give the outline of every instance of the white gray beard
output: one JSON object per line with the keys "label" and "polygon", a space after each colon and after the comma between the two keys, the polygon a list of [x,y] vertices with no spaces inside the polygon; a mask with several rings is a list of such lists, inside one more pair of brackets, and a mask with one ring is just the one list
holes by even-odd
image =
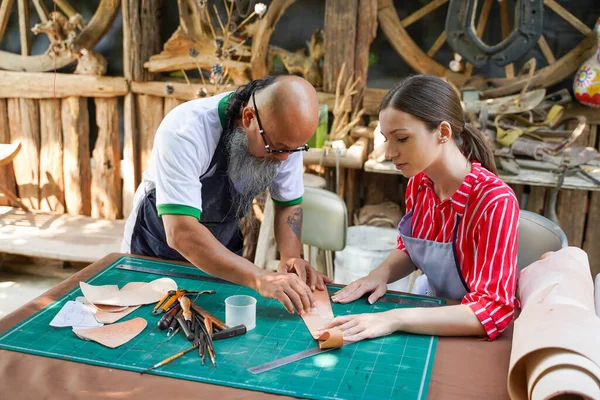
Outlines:
{"label": "white gray beard", "polygon": [[234,206],[236,209],[236,214],[238,218],[249,217],[253,199],[257,196],[262,193],[270,186],[278,171],[281,161],[272,159],[255,157],[249,153],[247,132],[241,127],[233,127],[230,131],[227,145],[228,157],[228,174],[235,188],[232,192]]}

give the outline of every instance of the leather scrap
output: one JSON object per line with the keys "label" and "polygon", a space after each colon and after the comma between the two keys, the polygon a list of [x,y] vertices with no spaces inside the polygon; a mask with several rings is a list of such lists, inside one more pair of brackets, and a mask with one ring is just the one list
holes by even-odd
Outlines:
{"label": "leather scrap", "polygon": [[342,331],[338,328],[329,329],[323,332],[318,332],[328,323],[334,319],[332,308],[328,293],[326,290],[315,290],[313,293],[317,304],[316,308],[312,309],[310,313],[305,313],[301,316],[304,322],[314,339],[318,341],[321,349],[337,348],[342,347],[344,343]]}
{"label": "leather scrap", "polygon": [[177,284],[172,278],[162,278],[140,285],[132,286],[130,282],[119,291],[118,286],[114,285],[95,286],[84,282],[80,282],[81,291],[88,302],[97,305],[124,306],[134,306],[155,303],[161,300],[168,291],[177,289]]}
{"label": "leather scrap", "polygon": [[114,348],[118,347],[128,342],[144,330],[147,325],[147,321],[144,319],[139,317],[124,322],[103,326],[98,328],[82,329],[74,329],[73,332],[82,339],[87,340],[94,341],[107,347]]}

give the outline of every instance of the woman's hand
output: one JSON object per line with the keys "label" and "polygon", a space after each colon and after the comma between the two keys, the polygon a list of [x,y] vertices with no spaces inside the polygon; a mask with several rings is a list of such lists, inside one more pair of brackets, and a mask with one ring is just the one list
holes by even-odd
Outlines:
{"label": "woman's hand", "polygon": [[369,303],[372,304],[385,294],[387,287],[387,283],[385,279],[376,275],[369,274],[368,276],[359,279],[353,282],[333,295],[331,298],[333,302],[344,303],[348,303],[354,301],[362,296],[366,293],[372,293],[368,298]]}
{"label": "woman's hand", "polygon": [[360,314],[337,317],[324,327],[321,331],[337,327],[342,330],[344,341],[356,342],[364,339],[375,338],[388,335],[396,331],[396,318],[388,312],[379,312],[381,313]]}

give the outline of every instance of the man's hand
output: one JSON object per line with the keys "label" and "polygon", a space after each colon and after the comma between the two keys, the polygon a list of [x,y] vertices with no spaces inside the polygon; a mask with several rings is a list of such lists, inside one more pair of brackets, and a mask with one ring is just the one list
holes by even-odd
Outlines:
{"label": "man's hand", "polygon": [[289,313],[294,313],[294,308],[300,313],[309,312],[316,304],[314,297],[310,289],[298,275],[284,272],[282,273],[268,273],[261,276],[257,283],[257,290],[263,297],[275,299],[280,301]]}
{"label": "man's hand", "polygon": [[313,292],[315,289],[326,290],[326,284],[332,283],[330,278],[320,273],[306,261],[300,258],[292,258],[287,260],[281,260],[278,268],[278,272],[283,273],[296,273],[300,279],[308,285]]}

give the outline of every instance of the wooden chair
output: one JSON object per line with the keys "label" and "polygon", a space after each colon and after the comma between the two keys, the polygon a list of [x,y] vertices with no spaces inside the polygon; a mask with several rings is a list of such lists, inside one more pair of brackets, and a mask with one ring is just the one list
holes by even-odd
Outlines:
{"label": "wooden chair", "polygon": [[[16,141],[11,144],[0,144],[0,167],[6,166],[11,163],[21,149],[21,145],[20,141]],[[0,193],[4,194],[8,199],[16,204],[24,210],[24,211],[29,212],[29,208],[21,202],[21,201],[12,191],[0,184]]]}

